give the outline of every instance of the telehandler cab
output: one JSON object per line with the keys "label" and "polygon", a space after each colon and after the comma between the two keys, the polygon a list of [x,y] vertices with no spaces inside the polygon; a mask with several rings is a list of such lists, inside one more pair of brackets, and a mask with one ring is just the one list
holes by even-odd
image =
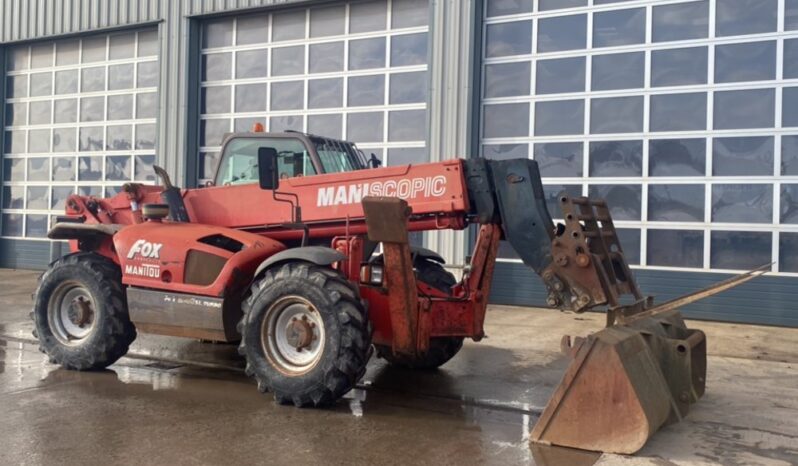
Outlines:
{"label": "telehandler cab", "polygon": [[[625,260],[607,205],[601,200],[560,195],[563,224],[554,224],[547,209],[538,166],[534,160],[455,159],[434,163],[380,167],[374,156],[370,161],[351,143],[298,132],[275,133],[253,132],[226,136],[214,182],[200,189],[177,189],[163,170],[156,168],[164,186],[129,183],[111,199],[70,195],[65,212],[49,232],[50,239],[69,240],[72,253],[54,262],[40,279],[32,315],[40,345],[51,361],[76,371],[103,368],[125,355],[137,331],[237,343],[246,361],[246,373],[256,379],[259,391],[271,391],[277,401],[302,406],[329,405],[351,389],[363,374],[373,350],[391,363],[425,370],[443,365],[461,349],[464,338],[481,339],[499,241],[506,240],[546,284],[549,306],[577,312],[600,308],[607,313],[607,328],[563,346],[573,360],[531,435],[534,441],[594,450],[635,453],[660,426],[679,420],[705,391],[706,345],[702,331],[687,329],[676,307],[751,279],[762,271],[748,273],[701,292],[658,306],[641,294]],[[460,281],[445,269],[440,254],[408,243],[408,232],[464,229],[473,224],[478,232],[470,260]]]}

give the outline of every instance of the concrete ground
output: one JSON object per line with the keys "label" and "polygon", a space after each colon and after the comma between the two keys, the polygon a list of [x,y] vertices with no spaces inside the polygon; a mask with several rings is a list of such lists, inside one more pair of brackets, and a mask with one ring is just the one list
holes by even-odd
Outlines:
{"label": "concrete ground", "polygon": [[467,342],[460,354],[436,373],[420,373],[391,368],[375,358],[360,385],[331,409],[299,409],[277,405],[257,391],[252,381],[242,374],[242,364],[233,346],[140,335],[127,356],[104,372],[68,372],[48,363],[33,340],[28,315],[37,272],[0,270],[0,464],[253,464],[518,464],[577,465],[798,464],[798,329],[695,322],[709,336],[708,391],[684,422],[661,429],[638,454],[632,457],[529,446],[528,435],[567,363],[558,350],[562,334],[583,335],[600,329],[604,316],[562,314],[555,311],[499,306],[491,307],[485,324],[489,338],[480,343]]}

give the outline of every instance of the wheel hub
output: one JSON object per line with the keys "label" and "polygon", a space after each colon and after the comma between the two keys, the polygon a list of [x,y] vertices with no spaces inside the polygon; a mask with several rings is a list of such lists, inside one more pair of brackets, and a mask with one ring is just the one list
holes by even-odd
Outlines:
{"label": "wheel hub", "polygon": [[79,296],[72,301],[67,313],[68,319],[74,324],[81,328],[92,321],[93,313],[90,303],[84,296]]}
{"label": "wheel hub", "polygon": [[315,323],[309,321],[306,315],[304,315],[299,319],[293,318],[286,328],[286,338],[288,343],[299,351],[310,346],[313,341],[317,337],[314,333]]}

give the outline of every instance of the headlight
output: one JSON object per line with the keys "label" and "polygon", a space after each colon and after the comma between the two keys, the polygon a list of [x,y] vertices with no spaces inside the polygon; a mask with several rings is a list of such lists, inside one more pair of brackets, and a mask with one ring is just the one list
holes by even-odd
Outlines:
{"label": "headlight", "polygon": [[360,273],[360,279],[361,283],[373,285],[381,285],[383,281],[384,274],[384,270],[382,265],[375,265],[365,264],[361,266]]}
{"label": "headlight", "polygon": [[383,277],[384,273],[382,266],[372,266],[371,273],[370,282],[375,285],[381,285],[383,281]]}

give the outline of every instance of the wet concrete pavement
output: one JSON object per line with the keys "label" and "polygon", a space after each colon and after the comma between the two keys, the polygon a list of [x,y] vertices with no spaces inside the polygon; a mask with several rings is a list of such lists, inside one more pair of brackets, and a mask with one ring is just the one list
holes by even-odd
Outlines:
{"label": "wet concrete pavement", "polygon": [[529,447],[528,434],[567,364],[558,351],[561,334],[582,335],[601,328],[603,316],[562,314],[551,311],[495,306],[489,311],[486,326],[489,338],[480,343],[468,342],[458,356],[436,373],[420,373],[393,368],[374,358],[360,386],[331,409],[315,410],[280,406],[256,391],[254,383],[243,375],[242,363],[233,346],[162,337],[140,335],[128,355],[106,371],[87,373],[68,372],[48,363],[35,344],[27,316],[37,273],[0,270],[0,464],[217,464],[221,463],[314,464],[533,464],[798,464],[798,330],[710,323],[691,323],[707,331],[710,351],[707,394],[682,423],[662,429],[635,458]]}

